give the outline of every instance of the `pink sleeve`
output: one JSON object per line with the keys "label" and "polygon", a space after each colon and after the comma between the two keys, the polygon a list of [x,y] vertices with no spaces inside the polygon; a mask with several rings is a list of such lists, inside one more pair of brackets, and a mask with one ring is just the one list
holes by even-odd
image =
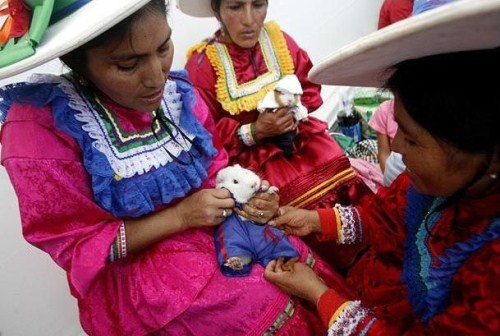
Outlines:
{"label": "pink sleeve", "polygon": [[379,133],[386,135],[392,140],[396,134],[397,128],[397,124],[394,119],[394,100],[387,100],[382,103],[375,112],[369,122],[369,124],[373,129]]}
{"label": "pink sleeve", "polygon": [[[30,243],[48,253],[56,263],[66,271],[73,296],[83,297],[100,271],[105,267],[110,247],[117,233],[121,220],[106,212],[95,203],[90,185],[90,179],[80,160],[80,152],[75,142],[52,125],[52,121],[46,117],[42,124],[35,115],[49,110],[38,110],[28,107],[14,106],[9,113],[9,120],[2,126],[2,162],[8,173],[18,199],[24,237]],[[35,116],[30,119],[27,115],[31,112]]]}
{"label": "pink sleeve", "polygon": [[211,114],[206,104],[197,90],[195,88],[197,102],[194,109],[194,113],[196,117],[202,124],[212,136],[212,141],[214,146],[218,152],[214,158],[212,163],[208,170],[208,176],[202,186],[204,188],[211,188],[215,187],[215,179],[217,172],[228,164],[228,154],[224,148],[221,140],[216,129],[215,123]]}

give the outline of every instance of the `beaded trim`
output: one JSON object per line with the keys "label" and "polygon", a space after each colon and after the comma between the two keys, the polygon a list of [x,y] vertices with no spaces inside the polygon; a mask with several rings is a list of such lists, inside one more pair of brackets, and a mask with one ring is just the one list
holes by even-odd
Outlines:
{"label": "beaded trim", "polygon": [[293,74],[295,70],[292,58],[285,39],[277,23],[273,22],[267,22],[261,30],[258,43],[268,70],[267,72],[246,83],[238,83],[233,64],[229,51],[226,45],[216,41],[206,45],[205,52],[217,75],[216,90],[217,99],[225,110],[232,115],[236,115],[244,111],[251,111],[257,109],[257,104],[266,94],[274,88],[276,82],[286,75]]}
{"label": "beaded trim", "polygon": [[114,240],[112,245],[110,247],[110,251],[108,257],[108,262],[113,262],[119,259],[124,258],[127,256],[126,236],[125,225],[123,221],[120,226],[117,234]]}
{"label": "beaded trim", "polygon": [[237,133],[238,137],[243,144],[249,147],[254,145],[258,142],[255,139],[255,130],[254,123],[250,123],[248,124],[244,124],[238,128]]}
{"label": "beaded trim", "polygon": [[333,315],[328,332],[328,336],[341,335],[346,336],[350,335],[354,335],[360,322],[368,316],[369,312],[367,309],[362,307],[360,301],[347,301],[346,303],[339,307],[337,311]]}
{"label": "beaded trim", "polygon": [[311,251],[309,251],[305,262],[306,265],[312,268],[314,268],[316,264],[316,260],[313,255]]}
{"label": "beaded trim", "polygon": [[267,336],[276,335],[280,330],[293,315],[295,312],[295,304],[294,299],[290,298],[285,308],[276,319],[273,323],[262,335]]}
{"label": "beaded trim", "polygon": [[351,206],[343,206],[337,203],[333,209],[336,213],[336,218],[340,217],[340,221],[337,221],[337,234],[338,232],[337,243],[340,244],[353,244],[361,242],[362,238],[362,224],[361,217],[358,211],[355,207]]}

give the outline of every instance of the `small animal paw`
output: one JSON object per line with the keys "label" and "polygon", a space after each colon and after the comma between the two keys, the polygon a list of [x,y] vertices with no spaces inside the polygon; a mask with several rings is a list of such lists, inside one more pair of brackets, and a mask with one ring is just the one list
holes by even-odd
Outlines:
{"label": "small animal paw", "polygon": [[224,265],[234,270],[239,270],[243,269],[244,266],[249,263],[251,259],[248,257],[231,257],[227,259]]}
{"label": "small animal paw", "polygon": [[279,192],[279,188],[275,186],[270,186],[268,190],[267,189],[267,193],[275,193]]}

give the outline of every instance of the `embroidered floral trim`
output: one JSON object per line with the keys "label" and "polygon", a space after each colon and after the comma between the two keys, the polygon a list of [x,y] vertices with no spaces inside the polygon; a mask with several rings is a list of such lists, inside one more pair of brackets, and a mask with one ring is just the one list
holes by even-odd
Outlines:
{"label": "embroidered floral trim", "polygon": [[294,299],[290,298],[285,308],[276,319],[272,324],[263,334],[265,336],[269,336],[276,335],[280,330],[293,315],[295,312],[295,304]]}
{"label": "embroidered floral trim", "polygon": [[360,301],[348,301],[337,310],[332,318],[332,321],[328,331],[328,336],[341,335],[346,336],[350,335],[354,335],[360,322],[368,316],[369,312],[367,309],[362,307]]}
{"label": "embroidered floral trim", "polygon": [[[176,157],[180,156],[181,152],[191,150],[191,143],[185,140],[176,129],[172,129],[173,139],[164,132],[158,142],[152,131],[130,135],[125,135],[111,112],[98,100],[93,97],[86,97],[83,93],[78,91],[70,81],[64,78],[44,75],[37,75],[32,78],[34,82],[49,83],[47,82],[58,83],[63,91],[67,94],[70,100],[69,106],[76,111],[75,118],[83,124],[82,129],[94,140],[93,147],[105,155],[118,178],[126,178],[137,174],[141,175],[149,171],[153,168],[157,168],[173,161],[172,157],[167,153],[166,149]],[[166,84],[163,100],[161,106],[167,118],[178,124],[182,108],[181,96],[176,90],[176,83],[170,79]],[[191,141],[195,137],[188,131],[183,130]],[[155,124],[156,131],[160,129],[159,125]]]}
{"label": "embroidered floral trim", "polygon": [[334,210],[341,220],[337,222],[337,229],[338,233],[337,244],[353,244],[361,242],[362,238],[362,225],[361,218],[358,211],[355,207],[351,206],[343,206],[339,204],[335,204]]}
{"label": "embroidered floral trim", "polygon": [[[250,111],[256,109],[258,102],[264,97],[266,93],[273,89],[275,83],[285,75],[294,73],[294,65],[284,37],[278,25],[274,22],[270,22],[263,25],[258,42],[268,71],[249,82],[240,84],[237,79],[231,57],[227,48],[224,44],[217,42],[206,44],[206,54],[217,75],[216,90],[217,99],[225,110],[232,115],[236,115],[244,111]],[[202,46],[197,46],[198,51]]]}

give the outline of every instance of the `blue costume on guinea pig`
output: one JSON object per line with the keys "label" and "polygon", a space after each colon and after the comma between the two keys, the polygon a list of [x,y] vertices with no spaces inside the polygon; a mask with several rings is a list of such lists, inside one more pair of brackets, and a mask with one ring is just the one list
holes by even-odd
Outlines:
{"label": "blue costume on guinea pig", "polygon": [[[265,224],[260,224],[242,217],[234,212],[215,230],[215,241],[218,263],[222,273],[228,277],[247,276],[250,272],[255,261],[265,267],[270,261],[279,257],[291,258],[300,256],[283,232],[276,228]],[[260,178],[251,171],[237,165],[223,168],[217,175],[217,188],[225,188],[230,191],[238,207],[247,202],[260,188]]]}

